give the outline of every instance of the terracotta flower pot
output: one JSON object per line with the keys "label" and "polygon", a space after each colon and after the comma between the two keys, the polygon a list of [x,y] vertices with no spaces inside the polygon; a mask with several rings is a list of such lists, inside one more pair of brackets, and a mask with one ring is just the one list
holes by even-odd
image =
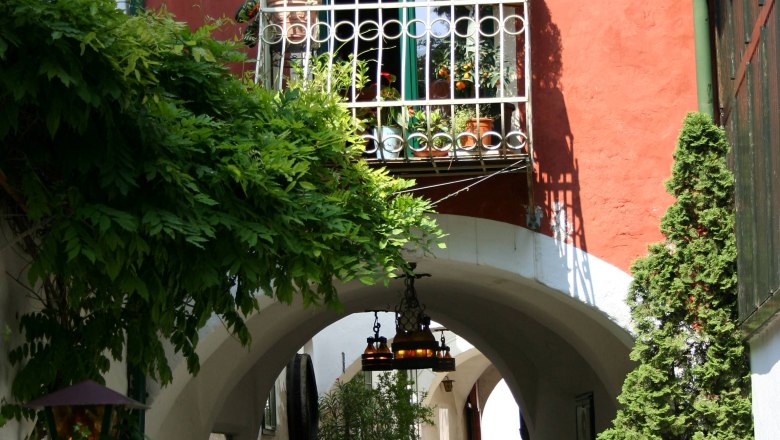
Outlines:
{"label": "terracotta flower pot", "polygon": [[[491,131],[493,128],[493,118],[469,118],[466,124],[466,131],[473,134],[480,139],[484,133]],[[470,147],[476,145],[476,140],[470,136],[461,136],[459,139],[461,147]]]}
{"label": "terracotta flower pot", "polygon": [[420,144],[421,150],[412,150],[413,156],[416,157],[445,157],[449,155],[449,150],[442,150],[435,148],[429,148],[428,143],[421,142]]}

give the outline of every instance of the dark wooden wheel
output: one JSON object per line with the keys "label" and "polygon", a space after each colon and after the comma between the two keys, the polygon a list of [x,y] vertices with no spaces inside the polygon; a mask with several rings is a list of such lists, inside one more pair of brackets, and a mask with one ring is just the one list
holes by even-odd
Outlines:
{"label": "dark wooden wheel", "polygon": [[315,376],[310,355],[305,354],[296,354],[288,364],[286,373],[287,391],[287,408],[289,440],[316,440],[318,427],[318,395]]}

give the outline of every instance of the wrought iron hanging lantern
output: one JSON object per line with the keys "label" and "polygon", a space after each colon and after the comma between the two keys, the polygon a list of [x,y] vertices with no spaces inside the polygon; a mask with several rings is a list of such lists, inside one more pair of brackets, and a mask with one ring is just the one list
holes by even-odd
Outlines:
{"label": "wrought iron hanging lantern", "polygon": [[373,336],[367,337],[367,345],[362,355],[362,371],[379,371],[415,369],[431,369],[436,372],[448,372],[455,371],[455,360],[450,354],[450,348],[446,344],[443,329],[440,342],[437,342],[430,328],[431,320],[425,313],[425,306],[419,303],[414,285],[415,280],[424,277],[431,276],[427,274],[416,274],[412,271],[416,268],[416,263],[411,263],[411,271],[405,274],[405,289],[403,297],[395,310],[396,320],[396,333],[392,343],[392,351],[387,347],[387,338],[379,336],[380,324],[378,318],[378,310],[371,310],[375,316],[373,330]]}
{"label": "wrought iron hanging lantern", "polygon": [[[405,290],[404,295],[396,310],[396,334],[392,342],[393,364],[394,369],[419,369],[436,368],[439,364],[438,356],[439,346],[430,329],[430,318],[425,313],[425,307],[418,301],[414,284],[415,280],[424,276],[431,276],[427,274],[416,274],[410,272],[405,275]],[[416,266],[413,262],[411,266],[413,271]]]}
{"label": "wrought iron hanging lantern", "polygon": [[362,355],[362,371],[388,371],[393,369],[393,354],[387,346],[387,338],[378,336],[381,325],[378,319],[378,311],[374,311],[375,318],[373,327],[374,335],[367,338],[367,346]]}
{"label": "wrought iron hanging lantern", "polygon": [[441,382],[444,388],[445,392],[452,392],[454,380],[450,379],[447,375]]}
{"label": "wrought iron hanging lantern", "polygon": [[450,354],[450,347],[446,345],[445,341],[444,330],[441,330],[441,335],[439,348],[437,352],[437,366],[433,368],[433,372],[451,372],[456,370],[455,365],[455,360]]}
{"label": "wrought iron hanging lantern", "polygon": [[43,408],[49,429],[49,437],[54,440],[65,440],[73,437],[75,430],[80,430],[82,434],[92,439],[109,438],[115,438],[114,425],[116,421],[114,414],[115,407],[124,407],[132,409],[146,409],[146,406],[115,391],[92,381],[88,380],[31,401],[23,406],[34,409]]}

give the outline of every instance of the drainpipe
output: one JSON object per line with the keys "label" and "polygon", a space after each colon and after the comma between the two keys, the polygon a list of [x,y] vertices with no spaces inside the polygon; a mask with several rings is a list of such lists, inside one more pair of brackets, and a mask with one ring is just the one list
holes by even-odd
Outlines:
{"label": "drainpipe", "polygon": [[712,68],[708,4],[708,0],[693,0],[694,35],[695,43],[696,74],[698,106],[698,111],[714,117]]}

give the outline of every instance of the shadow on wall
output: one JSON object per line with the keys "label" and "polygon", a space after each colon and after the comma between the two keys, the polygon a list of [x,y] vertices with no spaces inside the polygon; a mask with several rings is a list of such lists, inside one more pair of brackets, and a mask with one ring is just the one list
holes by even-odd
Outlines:
{"label": "shadow on wall", "polygon": [[[545,1],[536,1],[531,6],[532,40],[532,84],[535,169],[534,197],[543,210],[540,232],[553,237],[559,245],[560,269],[572,271],[569,277],[570,290],[573,296],[590,305],[595,305],[592,276],[587,254],[587,244],[580,197],[579,166],[574,154],[575,137],[571,129],[561,83],[563,67],[562,58],[563,48],[560,29],[552,20],[550,11]],[[571,248],[567,244],[583,251],[571,254]]]}

